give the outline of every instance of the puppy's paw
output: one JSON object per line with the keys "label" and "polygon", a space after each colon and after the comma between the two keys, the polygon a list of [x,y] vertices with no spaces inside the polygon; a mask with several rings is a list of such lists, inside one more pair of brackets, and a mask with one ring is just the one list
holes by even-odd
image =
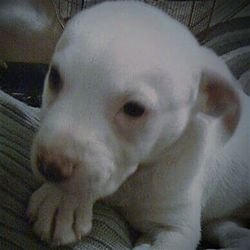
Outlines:
{"label": "puppy's paw", "polygon": [[54,184],[50,183],[44,183],[31,197],[27,213],[30,220],[33,224],[34,231],[41,239],[50,243],[53,245],[61,245],[71,243],[82,238],[84,236],[90,232],[92,225],[92,204],[89,200],[85,199],[82,194],[65,192]]}

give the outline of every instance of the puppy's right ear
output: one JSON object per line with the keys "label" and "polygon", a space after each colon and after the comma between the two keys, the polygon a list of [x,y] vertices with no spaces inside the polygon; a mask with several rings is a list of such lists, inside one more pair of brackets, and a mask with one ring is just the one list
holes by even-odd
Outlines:
{"label": "puppy's right ear", "polygon": [[219,58],[212,52],[206,49],[205,50],[203,55],[202,62],[203,63],[202,74],[199,87],[198,100],[197,104],[198,112],[201,112],[211,117],[219,120],[220,124],[216,132],[219,134],[215,135],[223,140],[220,142],[224,143],[232,136],[238,124],[240,117],[241,111],[240,100],[237,88],[237,82],[232,75],[223,61]]}

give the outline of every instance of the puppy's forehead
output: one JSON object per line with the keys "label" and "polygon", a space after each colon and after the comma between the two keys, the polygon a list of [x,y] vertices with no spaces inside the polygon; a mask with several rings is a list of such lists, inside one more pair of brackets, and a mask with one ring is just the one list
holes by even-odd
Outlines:
{"label": "puppy's forehead", "polygon": [[[107,84],[115,83],[114,87],[119,85],[120,88],[138,78],[150,78],[156,84],[165,80],[165,87],[170,89],[166,92],[172,92],[173,84],[189,84],[192,80],[192,72],[195,67],[196,58],[195,57],[198,45],[196,41],[187,29],[164,13],[145,4],[134,2],[127,2],[107,2],[99,5],[77,15],[67,26],[56,48],[53,60],[56,62],[69,79],[73,77],[75,81],[82,82],[84,77],[85,83],[89,81],[98,83],[93,79],[100,80],[102,83],[107,77]],[[152,79],[156,78],[161,79],[158,81]],[[167,84],[171,81],[171,85]]]}

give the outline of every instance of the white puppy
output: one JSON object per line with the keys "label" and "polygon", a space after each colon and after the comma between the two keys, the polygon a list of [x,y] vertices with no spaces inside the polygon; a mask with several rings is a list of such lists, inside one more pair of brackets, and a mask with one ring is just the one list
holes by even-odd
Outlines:
{"label": "white puppy", "polygon": [[207,239],[211,240],[222,248],[250,249],[250,232],[245,223],[249,220],[250,189],[249,146],[249,99],[238,87],[235,80],[223,62],[212,52],[200,46],[190,32],[182,25],[159,10],[142,3],[129,1],[103,3],[79,14],[70,21],[58,43],[46,78],[43,99],[41,126],[35,139],[32,152],[33,170],[45,183],[32,195],[28,211],[29,215],[34,221],[34,230],[41,238],[54,244],[65,244],[80,239],[91,230],[92,206],[97,199],[104,198],[114,206],[118,207],[132,225],[142,233],[135,249],[188,250],[195,249],[201,237],[201,230]]}

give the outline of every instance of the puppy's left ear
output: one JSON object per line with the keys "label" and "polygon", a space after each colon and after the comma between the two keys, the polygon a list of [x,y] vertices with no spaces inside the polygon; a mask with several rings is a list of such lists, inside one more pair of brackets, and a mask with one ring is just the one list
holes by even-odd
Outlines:
{"label": "puppy's left ear", "polygon": [[241,111],[240,99],[237,84],[237,82],[227,68],[224,62],[219,58],[211,51],[207,50],[204,54],[206,55],[204,62],[206,63],[203,68],[202,76],[200,82],[198,98],[198,111],[203,113],[211,117],[216,118],[219,123],[215,136],[219,137],[222,143],[225,143],[233,134],[239,122]]}

